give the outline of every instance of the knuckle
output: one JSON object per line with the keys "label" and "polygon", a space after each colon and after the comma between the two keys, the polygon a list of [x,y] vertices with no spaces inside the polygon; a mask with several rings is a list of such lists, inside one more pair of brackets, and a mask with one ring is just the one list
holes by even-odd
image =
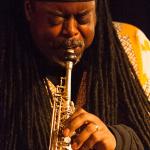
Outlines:
{"label": "knuckle", "polygon": [[83,145],[81,149],[82,150],[87,150],[88,148],[88,146],[87,145]]}
{"label": "knuckle", "polygon": [[97,136],[93,134],[91,136],[92,141],[95,143],[99,141],[99,140],[98,136]]}
{"label": "knuckle", "polygon": [[80,110],[81,115],[84,114],[88,113],[83,109],[81,107]]}
{"label": "knuckle", "polygon": [[85,142],[82,147],[83,150],[89,150],[93,148],[93,146],[92,142]]}
{"label": "knuckle", "polygon": [[77,144],[78,142],[78,147],[81,147],[82,146],[84,142],[82,138],[78,137],[77,137],[75,141],[76,141]]}
{"label": "knuckle", "polygon": [[92,124],[88,124],[86,128],[84,128],[88,131],[86,132],[93,133],[93,129],[94,131]]}
{"label": "knuckle", "polygon": [[82,113],[81,113],[80,117],[79,115],[80,119],[85,120],[87,118],[87,114],[84,112]]}

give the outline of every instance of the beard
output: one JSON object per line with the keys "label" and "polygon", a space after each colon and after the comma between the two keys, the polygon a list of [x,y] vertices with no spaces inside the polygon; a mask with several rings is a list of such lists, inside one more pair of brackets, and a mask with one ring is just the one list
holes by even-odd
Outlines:
{"label": "beard", "polygon": [[60,37],[60,39],[50,42],[50,46],[55,49],[75,49],[76,47],[80,47],[81,48],[85,46],[85,44],[83,40],[71,39],[61,39]]}
{"label": "beard", "polygon": [[49,45],[52,52],[53,50],[53,54],[51,54],[51,57],[54,62],[59,64],[60,65],[64,67],[64,62],[67,61],[73,61],[74,64],[78,63],[80,60],[82,56],[85,46],[85,42],[83,40],[71,39],[57,39],[59,40],[51,41],[50,40]]}
{"label": "beard", "polygon": [[52,40],[45,39],[45,43],[44,41],[43,44],[38,46],[39,47],[38,49],[40,53],[43,57],[49,66],[53,67],[54,68],[65,68],[66,66],[66,61],[72,61],[74,65],[78,63],[80,60],[83,54],[85,47],[85,42],[83,40],[71,39],[64,39],[58,38],[60,39]]}

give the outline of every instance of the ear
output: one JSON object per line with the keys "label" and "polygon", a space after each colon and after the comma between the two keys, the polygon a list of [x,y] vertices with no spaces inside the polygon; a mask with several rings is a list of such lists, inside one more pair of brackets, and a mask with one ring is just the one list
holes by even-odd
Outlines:
{"label": "ear", "polygon": [[93,16],[94,20],[94,26],[96,26],[97,22],[97,17],[96,8],[95,6],[94,14],[94,18]]}
{"label": "ear", "polygon": [[97,15],[95,14],[94,23],[96,27],[97,21]]}
{"label": "ear", "polygon": [[25,0],[24,5],[24,7],[26,18],[30,23],[32,16],[31,18],[32,14],[32,9],[30,0]]}
{"label": "ear", "polygon": [[94,27],[96,27],[97,21],[97,15],[98,14],[94,13],[93,21],[94,23]]}

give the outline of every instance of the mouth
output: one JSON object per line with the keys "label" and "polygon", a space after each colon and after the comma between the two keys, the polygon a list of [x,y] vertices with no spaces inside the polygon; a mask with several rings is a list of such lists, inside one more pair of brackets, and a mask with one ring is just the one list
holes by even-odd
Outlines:
{"label": "mouth", "polygon": [[68,55],[67,51],[70,50],[72,50],[77,59],[79,59],[83,52],[83,50],[85,46],[85,44],[83,40],[71,39],[60,39],[62,40],[57,40],[55,43],[54,41],[52,47],[58,52],[56,52],[60,59],[63,60],[64,60],[64,58]]}
{"label": "mouth", "polygon": [[82,49],[79,47],[74,47],[76,48],[71,48],[63,49],[59,50],[58,55],[58,57],[61,58],[59,59],[63,61],[67,61],[67,60],[76,62],[79,58],[82,53]]}
{"label": "mouth", "polygon": [[[54,60],[54,62],[60,64],[61,66],[65,66],[67,60],[68,61],[72,61],[74,65],[78,63],[80,60],[82,56],[83,51],[82,51],[80,47],[77,47],[73,49],[69,49],[65,50],[67,49],[63,50],[65,49],[59,49],[58,51],[54,51],[56,52],[55,55],[54,54],[51,60]],[[71,51],[71,53],[69,52],[67,51]]]}
{"label": "mouth", "polygon": [[[65,39],[61,40],[59,39],[55,41],[52,41],[50,42],[48,47],[50,48],[47,48],[48,53],[45,54],[48,58],[51,63],[60,64],[58,65],[65,66],[65,64],[68,58],[69,58],[69,62],[70,61],[73,61],[75,65],[76,64],[79,62],[84,50],[85,46],[85,44],[83,40],[71,39],[73,40],[63,40]],[[71,51],[69,50],[73,51],[71,53],[69,52],[68,54],[68,50]],[[70,59],[71,57],[71,60]]]}

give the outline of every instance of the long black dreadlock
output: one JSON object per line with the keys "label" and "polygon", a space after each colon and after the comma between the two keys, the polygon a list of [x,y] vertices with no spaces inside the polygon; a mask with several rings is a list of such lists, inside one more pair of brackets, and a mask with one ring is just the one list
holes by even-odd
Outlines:
{"label": "long black dreadlock", "polygon": [[[38,57],[34,51],[34,46],[29,32],[27,23],[24,16],[23,7],[24,0],[10,0],[10,11],[8,16],[0,27],[0,86],[0,145],[2,150],[44,150],[48,149],[49,139],[49,130],[50,114],[49,110],[50,106],[49,102],[50,96],[47,92],[46,88],[47,82],[44,74],[39,66]],[[143,91],[135,72],[126,55],[118,39],[113,27],[106,0],[97,0],[97,22],[95,39],[94,39],[93,44],[89,49],[81,61],[81,67],[80,74],[81,78],[85,67],[88,72],[87,95],[86,94],[87,100],[86,106],[89,111],[96,114],[107,124],[112,124],[125,123],[133,128],[142,140],[146,148],[150,147],[149,136],[150,138],[150,126],[148,126],[148,112],[150,112],[150,108],[146,96]],[[84,68],[84,62],[88,62]],[[74,76],[78,71],[78,70],[74,72]],[[92,102],[93,105],[88,105]]]}
{"label": "long black dreadlock", "polygon": [[45,88],[44,79],[42,75],[38,69],[38,66],[33,53],[31,41],[28,32],[27,25],[23,17],[23,1],[19,1],[11,1],[9,7],[11,11],[6,13],[9,15],[5,17],[5,21],[1,28],[0,51],[0,108],[1,112],[0,117],[1,122],[0,125],[0,149],[6,150],[35,150],[37,149],[44,150],[48,149],[49,141],[49,130],[50,114],[49,110],[50,106],[49,101],[49,97]]}
{"label": "long black dreadlock", "polygon": [[105,123],[110,124],[114,124],[123,123],[133,128],[143,142],[146,149],[150,148],[150,140],[149,142],[150,135],[149,116],[148,112],[150,111],[150,107],[147,96],[145,94],[138,79],[134,69],[129,60],[124,50],[119,41],[116,33],[113,27],[112,20],[108,9],[108,5],[106,0],[97,1],[97,20],[96,33],[94,41],[90,51],[88,55],[90,59],[88,66],[90,66],[88,69],[88,74],[87,93],[87,101],[86,105],[88,110],[98,115]]}

